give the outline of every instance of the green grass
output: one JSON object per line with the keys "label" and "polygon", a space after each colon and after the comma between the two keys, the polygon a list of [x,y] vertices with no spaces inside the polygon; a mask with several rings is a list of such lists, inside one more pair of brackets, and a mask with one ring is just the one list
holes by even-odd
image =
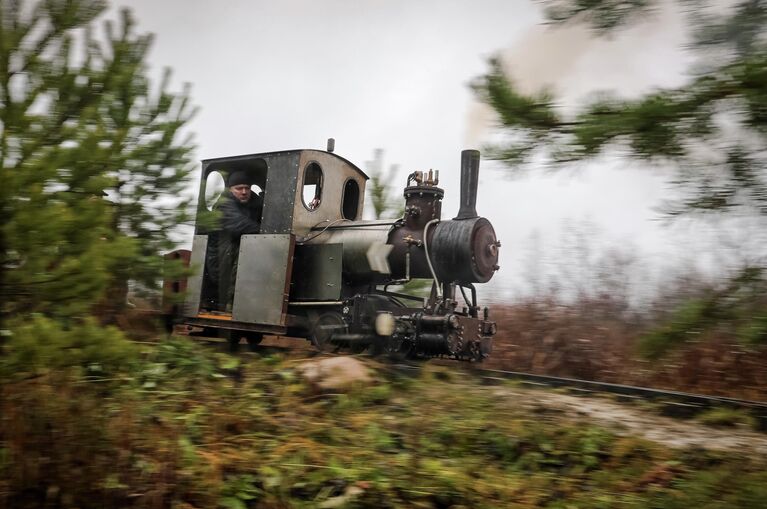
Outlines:
{"label": "green grass", "polygon": [[2,386],[0,440],[0,507],[125,508],[311,508],[321,507],[530,508],[760,507],[767,496],[767,468],[754,458],[702,451],[677,451],[637,438],[617,436],[587,422],[563,422],[559,416],[543,416],[518,408],[513,399],[492,397],[495,392],[440,367],[427,365],[413,378],[379,367],[377,385],[343,394],[317,394],[295,372],[296,362],[273,356],[264,360],[250,353],[235,357],[179,339],[140,351],[138,357],[108,381],[92,382],[79,370],[56,370],[31,379],[8,378]]}
{"label": "green grass", "polygon": [[752,429],[756,427],[756,419],[746,411],[741,409],[728,408],[724,407],[719,407],[707,410],[696,416],[696,420],[706,425],[718,427],[744,427]]}

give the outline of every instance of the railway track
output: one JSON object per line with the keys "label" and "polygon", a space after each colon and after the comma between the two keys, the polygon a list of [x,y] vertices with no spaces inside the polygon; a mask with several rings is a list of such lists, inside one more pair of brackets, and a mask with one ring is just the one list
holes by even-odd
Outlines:
{"label": "railway track", "polygon": [[[571,392],[582,395],[617,395],[620,400],[631,402],[648,401],[657,403],[662,414],[670,417],[687,418],[695,416],[708,409],[725,407],[745,411],[754,418],[758,431],[767,433],[767,402],[748,400],[718,396],[713,396],[612,383],[543,375],[521,372],[458,366],[457,368],[480,378],[487,383],[500,383],[514,379],[525,385],[535,387],[565,388]],[[406,370],[415,370],[420,368],[416,365],[398,364],[397,367]]]}

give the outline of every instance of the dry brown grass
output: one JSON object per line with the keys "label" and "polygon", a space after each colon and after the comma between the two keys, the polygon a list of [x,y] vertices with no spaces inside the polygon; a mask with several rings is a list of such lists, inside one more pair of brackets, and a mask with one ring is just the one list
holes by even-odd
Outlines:
{"label": "dry brown grass", "polygon": [[485,364],[489,367],[557,376],[571,377],[749,399],[767,400],[767,347],[747,347],[737,342],[731,332],[720,330],[672,352],[661,360],[652,362],[641,359],[637,351],[639,337],[652,324],[629,313],[621,305],[612,305],[609,300],[585,300],[569,305],[564,305],[553,300],[540,300],[514,305],[495,305],[492,318],[497,321],[498,329],[492,356]]}

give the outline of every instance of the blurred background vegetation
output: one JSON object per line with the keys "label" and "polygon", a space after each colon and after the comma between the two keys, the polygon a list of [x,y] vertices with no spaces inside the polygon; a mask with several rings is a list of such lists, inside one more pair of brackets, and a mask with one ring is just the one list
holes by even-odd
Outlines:
{"label": "blurred background vegetation", "polygon": [[[673,89],[659,89],[638,98],[623,99],[610,92],[599,91],[573,115],[563,114],[554,95],[546,91],[530,97],[518,91],[514,84],[514,69],[505,69],[501,58],[491,59],[488,73],[472,85],[478,97],[493,108],[506,141],[487,148],[490,157],[503,161],[515,172],[522,172],[545,161],[556,169],[606,153],[626,160],[638,159],[673,173],[684,197],[665,211],[671,217],[694,214],[751,216],[763,224],[767,211],[767,36],[767,4],[761,0],[736,1],[728,8],[715,2],[696,0],[678,3],[685,14],[694,57],[686,85]],[[686,341],[699,341],[703,335],[720,327],[732,333],[746,344],[767,343],[767,286],[762,245],[759,253],[722,283],[713,284],[677,304],[665,321],[642,338],[641,351],[653,358]],[[661,4],[652,0],[626,2],[566,0],[544,1],[550,24],[585,24],[596,37],[608,37],[652,14]]]}

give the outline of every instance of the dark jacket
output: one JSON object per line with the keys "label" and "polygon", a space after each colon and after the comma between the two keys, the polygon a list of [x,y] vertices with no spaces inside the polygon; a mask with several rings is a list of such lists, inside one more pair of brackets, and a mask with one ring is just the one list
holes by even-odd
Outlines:
{"label": "dark jacket", "polygon": [[230,239],[235,240],[239,245],[239,237],[244,234],[248,234],[259,233],[263,205],[261,196],[252,193],[249,201],[245,203],[240,202],[227,190],[222,196],[217,208],[221,214],[221,227],[220,231],[224,232]]}
{"label": "dark jacket", "polygon": [[245,203],[240,202],[227,190],[221,197],[215,207],[220,215],[219,222],[220,228],[210,233],[208,237],[208,244],[206,270],[208,276],[218,288],[218,297],[223,297],[227,294],[236,270],[241,235],[259,233],[263,203],[262,197],[253,193],[249,201]]}

